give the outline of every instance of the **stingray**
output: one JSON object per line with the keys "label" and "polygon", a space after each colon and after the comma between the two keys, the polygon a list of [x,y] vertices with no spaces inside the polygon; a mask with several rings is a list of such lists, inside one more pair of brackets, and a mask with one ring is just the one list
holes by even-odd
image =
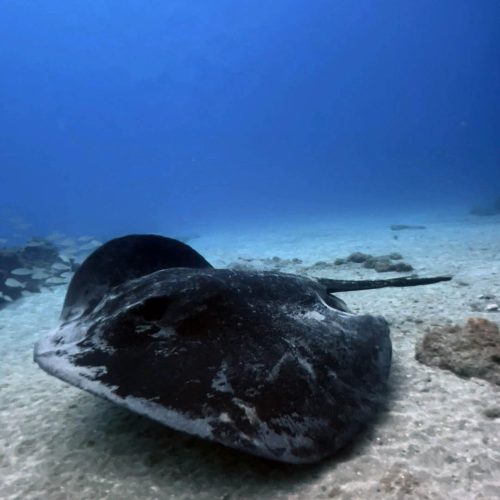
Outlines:
{"label": "stingray", "polygon": [[191,247],[179,241],[154,235],[131,235],[109,241],[90,255],[76,272],[68,288],[61,316],[61,325],[36,344],[34,358],[41,368],[55,377],[177,430],[244,452],[278,461],[298,464],[315,462],[333,454],[348,443],[373,418],[385,397],[392,353],[388,324],[382,317],[353,314],[342,300],[331,293],[391,286],[410,286],[434,283],[449,279],[445,277],[354,281],[310,278],[286,273],[223,269],[216,269]]}

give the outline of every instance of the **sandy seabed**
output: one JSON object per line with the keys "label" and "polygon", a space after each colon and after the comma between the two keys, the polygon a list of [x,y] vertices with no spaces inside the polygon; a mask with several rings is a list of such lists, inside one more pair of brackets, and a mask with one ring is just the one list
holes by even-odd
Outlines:
{"label": "sandy seabed", "polygon": [[[191,243],[216,266],[223,267],[241,257],[264,257],[299,258],[306,264],[343,257],[356,250],[380,255],[399,251],[420,275],[453,274],[454,281],[420,288],[375,290],[340,294],[353,311],[383,315],[390,321],[394,355],[388,403],[375,422],[339,455],[312,466],[290,466],[257,459],[171,431],[154,422],[85,393],[47,375],[32,362],[33,343],[57,324],[65,292],[64,287],[22,299],[0,311],[0,500],[11,499],[299,499],[493,499],[500,498],[500,418],[494,418],[495,408],[500,410],[500,388],[478,379],[463,380],[451,373],[419,364],[414,358],[415,344],[430,326],[464,322],[470,317],[482,317],[500,323],[500,312],[482,312],[481,294],[495,296],[494,303],[500,301],[500,222],[499,218],[434,220],[425,216],[414,221],[428,225],[426,230],[391,233],[388,224],[409,221],[379,220],[279,225],[249,232],[205,235]],[[346,279],[392,277],[391,273],[382,275],[358,266],[318,272],[318,276]]]}

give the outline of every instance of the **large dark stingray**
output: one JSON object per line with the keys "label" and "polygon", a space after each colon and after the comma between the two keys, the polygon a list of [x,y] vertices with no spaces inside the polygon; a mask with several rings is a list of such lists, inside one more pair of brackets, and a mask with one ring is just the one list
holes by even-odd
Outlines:
{"label": "large dark stingray", "polygon": [[409,278],[373,281],[346,281],[308,278],[284,273],[215,269],[193,249],[179,241],[152,235],[132,235],[110,241],[90,255],[76,273],[68,289],[59,328],[38,342],[35,348],[35,361],[47,372],[67,382],[160,422],[171,428],[208,439],[242,451],[283,462],[300,463],[314,462],[333,453],[347,443],[373,415],[383,395],[391,364],[391,345],[388,326],[384,318],[350,313],[343,301],[329,294],[340,291],[434,283],[450,278]]}

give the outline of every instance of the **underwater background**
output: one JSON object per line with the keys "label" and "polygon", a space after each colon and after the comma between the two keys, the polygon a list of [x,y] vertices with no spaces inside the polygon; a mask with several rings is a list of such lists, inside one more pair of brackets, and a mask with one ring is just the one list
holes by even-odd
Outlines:
{"label": "underwater background", "polygon": [[[391,499],[500,500],[500,0],[0,0],[0,500],[215,500],[386,500]],[[194,413],[180,414],[187,435],[156,422],[148,392],[167,379],[180,388],[180,407],[198,393],[208,401],[214,391],[236,390],[230,407],[250,421],[270,414],[252,402],[253,377],[248,397],[242,395],[243,373],[220,362],[210,375],[212,348],[204,358],[191,357],[196,348],[180,349],[185,377],[169,364],[153,365],[147,351],[128,347],[135,341],[156,354],[158,336],[138,325],[139,338],[127,334],[130,314],[163,314],[161,322],[183,313],[208,343],[218,324],[232,335],[219,353],[246,364],[259,351],[255,380],[283,375],[298,387],[288,393],[279,386],[271,404],[283,413],[290,403],[308,397],[324,380],[308,367],[323,364],[324,355],[346,361],[345,348],[331,342],[343,321],[332,320],[326,348],[314,348],[324,309],[306,311],[291,295],[275,306],[262,286],[263,315],[240,322],[231,305],[254,311],[253,290],[228,283],[224,289],[236,291],[234,301],[208,297],[205,315],[203,287],[170,308],[166,270],[140,276],[146,296],[136,296],[132,308],[119,290],[136,287],[131,279],[136,262],[157,265],[154,248],[130,253],[130,260],[106,260],[117,241],[107,240],[131,233],[157,233],[184,241],[214,266],[213,275],[301,281],[313,287],[325,280],[358,281],[330,299],[345,302],[362,345],[367,345],[367,320],[389,325],[392,353],[387,396],[375,418],[342,450],[312,466],[290,468],[196,438]],[[128,395],[127,383],[137,383],[143,407],[95,397],[85,391],[108,369],[106,365],[63,378],[59,341],[68,342],[70,354],[87,345],[78,335],[105,331],[61,314],[73,288],[85,300],[100,301],[90,314],[105,325],[115,317],[108,304],[124,309],[109,332],[125,349],[110,350],[109,368],[126,366],[119,354],[129,350],[137,361],[111,394]],[[361,385],[346,377],[347,392],[326,418],[338,418],[366,390],[376,388],[364,375]],[[289,343],[290,327],[268,328],[285,311],[304,337]],[[361,289],[368,284],[414,284],[422,278],[429,286]],[[330,391],[313,404],[317,417],[333,399]],[[290,345],[274,357],[272,331]],[[100,285],[113,274],[126,281],[110,290]],[[254,350],[248,341],[261,324],[263,342]],[[141,370],[153,366],[158,375],[146,380]],[[171,276],[189,276],[193,269],[175,269]],[[205,393],[189,382],[200,374]],[[162,259],[177,259],[176,252],[158,252]],[[360,354],[352,358],[368,364],[371,357]],[[42,365],[54,345],[56,358]],[[294,422],[308,413],[288,412]],[[228,412],[219,413],[220,423],[228,423]],[[351,347],[356,336],[342,335]],[[309,360],[300,352],[319,353]]]}
{"label": "underwater background", "polygon": [[172,234],[274,223],[295,218],[332,218],[350,215],[405,214],[433,211],[467,213],[474,204],[492,202],[500,193],[500,3],[494,0],[392,1],[219,0],[165,1],[82,0],[0,1],[0,236],[43,235],[55,230],[68,234],[114,235],[133,231]]}

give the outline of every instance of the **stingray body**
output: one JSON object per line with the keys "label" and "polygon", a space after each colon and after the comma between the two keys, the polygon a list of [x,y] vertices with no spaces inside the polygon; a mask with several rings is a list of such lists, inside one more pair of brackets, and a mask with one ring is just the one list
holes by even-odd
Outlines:
{"label": "stingray body", "polygon": [[[344,303],[329,293],[335,289],[353,289],[355,282],[313,279],[284,273],[215,269],[190,247],[174,240],[148,235],[137,235],[112,240],[89,257],[76,274],[68,290],[60,327],[38,342],[35,348],[35,361],[47,372],[67,382],[160,422],[169,427],[249,453],[271,459],[291,463],[311,463],[332,454],[347,443],[373,415],[383,395],[391,364],[391,345],[388,326],[384,318],[350,313]],[[373,286],[387,286],[387,282],[378,281]],[[370,282],[361,282],[360,288],[368,288]]]}

